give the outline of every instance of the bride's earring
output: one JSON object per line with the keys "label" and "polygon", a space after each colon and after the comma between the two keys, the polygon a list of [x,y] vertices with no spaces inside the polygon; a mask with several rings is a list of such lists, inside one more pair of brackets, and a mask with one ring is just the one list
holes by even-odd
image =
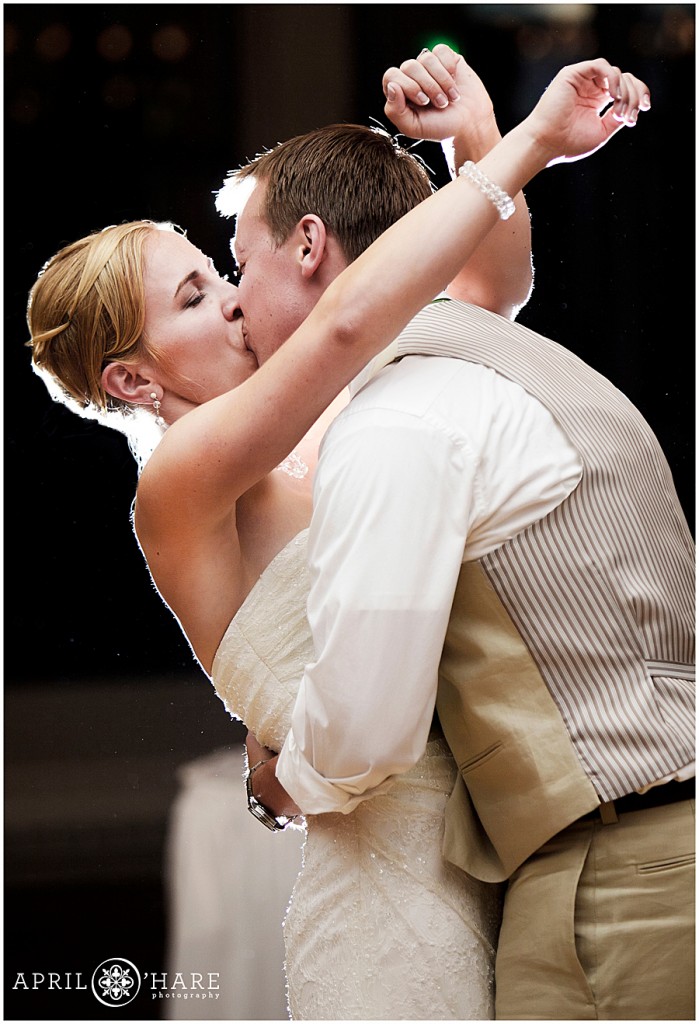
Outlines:
{"label": "bride's earring", "polygon": [[164,420],[160,414],[161,403],[155,392],[150,393],[150,397],[153,403],[153,407],[155,415],[155,421],[156,425],[163,427],[166,425]]}

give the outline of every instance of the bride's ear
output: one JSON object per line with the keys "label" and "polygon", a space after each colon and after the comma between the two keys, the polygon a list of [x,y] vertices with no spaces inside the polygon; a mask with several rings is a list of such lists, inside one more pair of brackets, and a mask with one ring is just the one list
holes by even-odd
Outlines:
{"label": "bride's ear", "polygon": [[302,276],[310,279],[315,274],[326,256],[327,238],[327,232],[324,222],[317,215],[307,214],[298,222],[297,229],[299,236],[299,253]]}
{"label": "bride's ear", "polygon": [[154,381],[143,373],[138,366],[120,362],[111,362],[102,370],[101,381],[103,389],[111,396],[129,404],[152,404],[151,394],[154,388]]}

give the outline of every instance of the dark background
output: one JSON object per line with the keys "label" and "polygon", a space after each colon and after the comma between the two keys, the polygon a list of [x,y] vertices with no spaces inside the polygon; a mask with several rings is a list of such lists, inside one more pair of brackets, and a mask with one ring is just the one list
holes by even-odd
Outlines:
{"label": "dark background", "polygon": [[[503,132],[526,114],[555,72],[564,64],[601,54],[651,85],[653,111],[588,162],[551,169],[529,185],[537,288],[520,321],[567,345],[615,382],[642,409],[665,449],[690,523],[694,516],[694,4],[431,4],[381,5],[167,4],[43,5],[7,3],[5,7],[5,743],[6,1019],[88,1019],[98,1005],[75,996],[11,991],[17,971],[79,970],[80,963],[113,955],[123,935],[130,953],[159,969],[167,939],[167,910],[161,882],[163,844],[177,765],[222,746],[239,744],[242,731],[228,720],[175,623],[153,590],[128,524],[136,469],[122,437],[54,405],[30,370],[25,320],[26,295],[44,261],[66,242],[110,223],[142,217],[175,220],[225,272],[231,225],[216,216],[211,196],[230,169],[275,142],[332,121],[385,122],[380,82],[384,70],[442,39],[462,52],[490,89]],[[418,147],[440,182],[445,179],[438,146]]]}

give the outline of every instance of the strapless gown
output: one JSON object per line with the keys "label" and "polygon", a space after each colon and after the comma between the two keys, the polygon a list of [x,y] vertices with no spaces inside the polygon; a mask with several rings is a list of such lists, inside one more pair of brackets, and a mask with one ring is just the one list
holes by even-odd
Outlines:
{"label": "strapless gown", "polygon": [[[441,858],[445,806],[456,777],[456,767],[443,738],[429,739],[423,758],[413,769],[397,777],[388,793],[364,801],[352,813],[307,816],[302,868],[295,885],[284,923],[289,1014],[295,1020],[493,1019],[493,965],[500,910],[500,889],[475,880]],[[264,572],[229,627],[217,653],[212,672],[215,688],[231,714],[241,719],[263,744],[277,751],[282,748],[303,667],[315,657],[305,612],[309,585],[305,530],[281,551]]]}

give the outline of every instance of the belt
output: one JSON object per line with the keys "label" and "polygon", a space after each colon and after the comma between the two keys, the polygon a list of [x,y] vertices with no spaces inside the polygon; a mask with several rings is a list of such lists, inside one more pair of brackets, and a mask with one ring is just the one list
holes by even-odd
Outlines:
{"label": "belt", "polygon": [[632,793],[608,802],[602,802],[598,808],[584,816],[581,820],[601,820],[604,825],[617,823],[619,814],[637,811],[695,798],[695,778],[680,782],[674,781],[652,787],[644,793]]}

